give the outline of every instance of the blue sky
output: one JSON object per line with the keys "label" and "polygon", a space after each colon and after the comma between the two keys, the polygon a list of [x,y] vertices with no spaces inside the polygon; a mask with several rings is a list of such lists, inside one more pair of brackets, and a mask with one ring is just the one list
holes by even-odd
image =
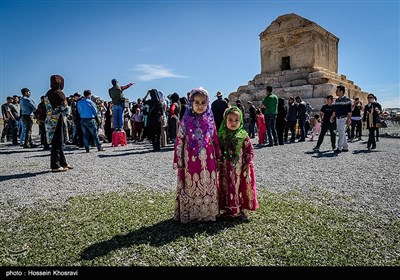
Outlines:
{"label": "blue sky", "polygon": [[137,83],[125,92],[132,101],[145,95],[148,89],[157,88],[167,94],[175,92],[183,96],[193,88],[203,86],[214,96],[218,90],[226,96],[242,85],[246,85],[261,70],[259,34],[280,15],[294,13],[315,22],[339,38],[339,74],[344,74],[364,91],[375,93],[383,107],[400,107],[400,47],[399,0],[391,1],[235,1],[121,1],[31,0],[27,1],[11,0],[0,0],[0,43],[0,102],[5,102],[6,96],[20,94],[20,88],[29,87],[36,102],[49,88],[49,79],[52,74],[61,74],[65,79],[64,92],[68,95],[88,89],[101,98],[109,100],[108,93],[112,78],[117,78],[121,85],[131,82]]}

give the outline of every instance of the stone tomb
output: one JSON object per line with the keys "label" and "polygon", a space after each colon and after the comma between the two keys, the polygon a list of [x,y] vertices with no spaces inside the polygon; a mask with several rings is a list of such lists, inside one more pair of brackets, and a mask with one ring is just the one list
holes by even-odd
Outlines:
{"label": "stone tomb", "polygon": [[246,107],[248,101],[252,101],[256,107],[260,106],[263,99],[266,95],[266,88],[269,84],[277,96],[287,99],[291,96],[299,96],[318,111],[325,102],[325,97],[330,94],[335,95],[336,85],[342,85],[346,87],[346,95],[353,99],[357,96],[366,105],[368,93],[363,91],[344,75],[338,75],[338,38],[315,23],[295,14],[287,14],[279,17],[270,24],[260,35],[261,69],[261,73],[255,76],[247,85],[239,86],[236,92],[229,94],[229,99],[233,102],[239,98]]}

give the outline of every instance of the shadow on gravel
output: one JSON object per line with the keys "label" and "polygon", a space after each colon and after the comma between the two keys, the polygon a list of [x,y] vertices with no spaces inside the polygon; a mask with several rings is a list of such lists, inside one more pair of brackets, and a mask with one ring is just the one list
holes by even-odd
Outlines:
{"label": "shadow on gravel", "polygon": [[0,154],[14,154],[19,153],[36,152],[42,152],[43,150],[44,149],[40,149],[38,150],[34,148],[28,149],[19,148],[21,149],[6,150],[4,151],[5,150],[0,150]]}
{"label": "shadow on gravel", "polygon": [[364,149],[362,150],[353,150],[352,153],[355,154],[361,154],[366,153],[366,154],[379,152],[381,151],[373,150]]}
{"label": "shadow on gravel", "polygon": [[28,172],[20,174],[8,175],[1,175],[0,177],[0,181],[3,181],[15,179],[19,179],[33,177],[44,174],[51,172],[49,171],[42,171],[38,172]]}
{"label": "shadow on gravel", "polygon": [[325,157],[323,158],[331,157],[335,157],[339,155],[335,153],[331,150],[326,150],[328,151],[323,151],[315,152],[315,155],[312,157],[318,158],[320,158]]}
{"label": "shadow on gravel", "polygon": [[218,220],[218,222],[197,223],[189,224],[183,224],[175,222],[173,219],[168,219],[147,227],[142,227],[125,235],[117,235],[108,240],[91,245],[82,251],[80,255],[83,260],[90,260],[109,254],[110,252],[125,248],[129,248],[133,245],[138,245],[143,244],[155,247],[159,247],[174,241],[182,237],[192,237],[195,235],[204,233],[210,236],[228,228],[235,226],[244,222],[239,219],[225,220]]}
{"label": "shadow on gravel", "polygon": [[50,153],[46,154],[36,155],[33,155],[25,158],[31,158],[40,157],[38,158],[43,157],[50,157]]}
{"label": "shadow on gravel", "polygon": [[116,154],[99,154],[98,157],[101,158],[107,158],[112,157],[125,156],[130,155],[145,154],[150,153],[153,151],[151,150],[145,150],[143,151],[133,151],[124,153]]}
{"label": "shadow on gravel", "polygon": [[174,147],[163,147],[165,148],[161,148],[160,152],[167,152],[174,151]]}
{"label": "shadow on gravel", "polygon": [[253,145],[254,149],[260,149],[266,147],[266,145],[260,144],[255,144]]}

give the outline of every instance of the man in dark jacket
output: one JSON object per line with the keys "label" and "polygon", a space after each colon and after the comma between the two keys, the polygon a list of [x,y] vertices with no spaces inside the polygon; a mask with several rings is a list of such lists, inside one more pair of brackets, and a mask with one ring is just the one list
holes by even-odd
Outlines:
{"label": "man in dark jacket", "polygon": [[217,98],[211,105],[211,109],[213,113],[217,131],[218,131],[223,119],[223,115],[226,109],[229,107],[227,102],[222,98],[222,93],[218,91],[216,96]]}

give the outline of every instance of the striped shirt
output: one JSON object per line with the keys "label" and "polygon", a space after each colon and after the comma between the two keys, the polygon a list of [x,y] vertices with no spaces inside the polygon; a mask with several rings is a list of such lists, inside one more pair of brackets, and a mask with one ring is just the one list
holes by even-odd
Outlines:
{"label": "striped shirt", "polygon": [[338,98],[336,99],[333,110],[335,113],[336,118],[344,117],[348,115],[349,112],[350,114],[352,110],[351,109],[352,103],[350,99],[348,97],[344,96],[340,98]]}

